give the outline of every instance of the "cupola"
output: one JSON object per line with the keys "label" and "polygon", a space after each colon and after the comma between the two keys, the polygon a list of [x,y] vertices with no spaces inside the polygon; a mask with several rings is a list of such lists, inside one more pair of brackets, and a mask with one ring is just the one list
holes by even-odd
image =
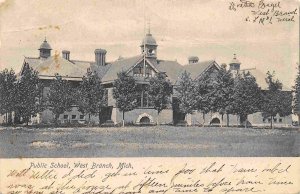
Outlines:
{"label": "cupola", "polygon": [[240,69],[241,62],[237,59],[236,54],[234,54],[234,56],[232,60],[229,64],[230,67],[228,68],[232,71],[239,71]]}
{"label": "cupola", "polygon": [[51,56],[51,52],[52,48],[51,47],[47,41],[45,37],[45,39],[44,42],[43,42],[38,50],[40,51],[40,56],[38,57],[43,58],[47,58]]}
{"label": "cupola", "polygon": [[149,33],[147,33],[142,41],[141,46],[140,44],[141,50],[142,55],[144,52],[146,55],[146,57],[151,58],[157,58],[157,46],[158,46],[155,39],[154,38],[150,32],[150,28],[148,32]]}

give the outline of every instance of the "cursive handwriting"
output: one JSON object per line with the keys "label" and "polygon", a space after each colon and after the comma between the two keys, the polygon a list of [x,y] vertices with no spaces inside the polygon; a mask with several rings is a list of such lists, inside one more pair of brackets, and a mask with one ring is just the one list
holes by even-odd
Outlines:
{"label": "cursive handwriting", "polygon": [[232,11],[237,12],[250,13],[244,19],[245,22],[250,23],[254,23],[263,25],[270,24],[279,23],[294,22],[296,21],[296,17],[298,13],[298,8],[296,7],[291,9],[290,7],[286,8],[282,5],[286,2],[282,1],[262,0],[257,1],[253,0],[240,0],[238,1],[233,1],[229,2],[229,10]]}
{"label": "cursive handwriting", "polygon": [[4,191],[11,194],[15,193],[26,194],[57,194],[70,193],[77,194],[81,193],[88,194],[121,194],[144,193],[159,193],[163,194],[186,193],[256,193],[269,192],[268,187],[275,189],[278,188],[284,188],[289,191],[295,187],[295,178],[292,178],[299,169],[291,163],[283,162],[269,162],[264,165],[259,166],[255,166],[250,163],[239,163],[223,162],[219,160],[202,163],[181,163],[170,165],[167,163],[153,163],[143,166],[143,163],[129,162],[113,162],[86,161],[64,162],[59,161],[41,162],[29,162],[27,168],[22,168],[14,167],[1,172],[5,172],[5,180],[1,180],[5,186]]}

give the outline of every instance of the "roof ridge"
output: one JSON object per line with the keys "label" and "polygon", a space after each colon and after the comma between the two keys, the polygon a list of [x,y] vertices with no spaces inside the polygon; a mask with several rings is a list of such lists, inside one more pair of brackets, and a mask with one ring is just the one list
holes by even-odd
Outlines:
{"label": "roof ridge", "polygon": [[142,57],[143,55],[144,54],[141,54],[137,55],[129,57],[122,57],[122,59],[118,59],[112,62],[120,61],[133,58],[138,57]]}
{"label": "roof ridge", "polygon": [[175,62],[179,62],[176,60],[171,60],[161,59],[157,59],[157,61],[166,61]]}
{"label": "roof ridge", "polygon": [[41,59],[38,57],[29,57],[23,56],[27,59]]}
{"label": "roof ridge", "polygon": [[216,62],[216,60],[212,59],[212,60],[198,61],[200,62],[190,64],[188,63],[183,66],[185,66],[190,65],[188,66],[192,65],[195,65],[203,63],[208,63],[209,61],[210,64],[214,62]]}
{"label": "roof ridge", "polygon": [[95,63],[95,61],[91,61],[81,60],[74,59],[76,60],[71,60],[69,61],[80,62],[84,62],[91,63]]}

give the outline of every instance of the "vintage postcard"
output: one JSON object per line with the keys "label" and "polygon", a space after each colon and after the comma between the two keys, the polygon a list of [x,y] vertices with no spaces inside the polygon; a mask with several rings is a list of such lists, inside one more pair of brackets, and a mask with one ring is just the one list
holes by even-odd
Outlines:
{"label": "vintage postcard", "polygon": [[0,193],[171,193],[300,193],[300,127],[299,4],[297,0],[133,0],[90,0],[86,1],[74,0],[0,0]]}

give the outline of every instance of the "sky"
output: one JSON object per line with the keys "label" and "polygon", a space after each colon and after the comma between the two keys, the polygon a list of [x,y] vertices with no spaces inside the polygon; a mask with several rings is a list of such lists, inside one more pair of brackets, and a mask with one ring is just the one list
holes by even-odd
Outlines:
{"label": "sky", "polygon": [[[107,61],[115,61],[119,56],[128,57],[140,54],[140,45],[145,33],[145,27],[149,26],[146,21],[150,21],[150,30],[158,44],[158,59],[176,60],[183,65],[187,64],[187,57],[192,56],[198,56],[200,61],[215,59],[218,64],[226,63],[228,64],[236,53],[243,69],[256,68],[264,72],[275,71],[277,76],[286,86],[291,87],[294,83],[297,64],[299,60],[299,17],[295,17],[295,22],[274,23],[270,25],[264,25],[246,22],[245,19],[251,12],[248,8],[240,9],[236,12],[229,10],[230,2],[239,2],[239,0],[228,1],[222,0],[133,0],[128,1],[122,0],[91,0],[87,1],[71,0],[29,0],[25,2],[20,0],[0,0],[0,70],[7,68],[13,68],[17,73],[20,69],[25,56],[32,57],[38,57],[38,49],[45,37],[53,50],[59,53],[63,50],[71,50],[70,58],[73,59],[93,61],[95,48],[102,48],[107,50]],[[285,0],[280,3],[282,10],[293,10],[299,6],[298,0]]]}

